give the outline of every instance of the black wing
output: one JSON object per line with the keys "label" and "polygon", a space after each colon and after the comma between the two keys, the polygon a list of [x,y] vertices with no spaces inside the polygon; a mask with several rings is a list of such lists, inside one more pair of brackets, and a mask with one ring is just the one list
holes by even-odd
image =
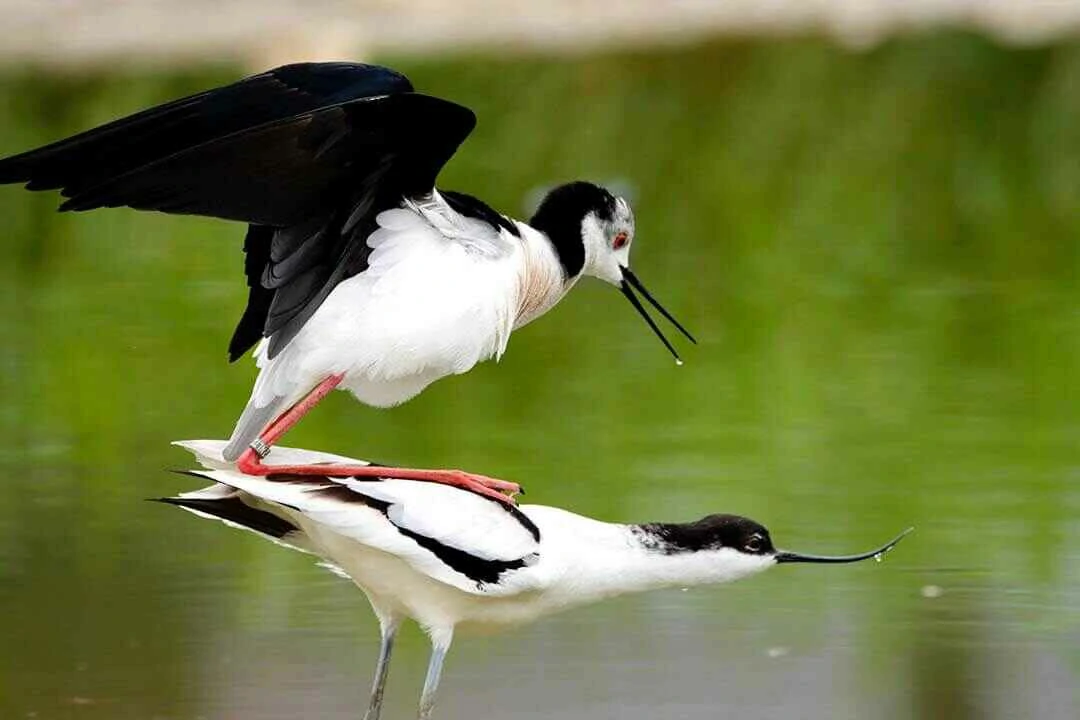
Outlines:
{"label": "black wing", "polygon": [[338,282],[365,269],[368,251],[364,242],[380,210],[397,205],[403,196],[423,195],[433,188],[438,172],[473,128],[476,118],[468,108],[414,92],[406,77],[387,68],[353,63],[313,63],[284,66],[229,85],[156,107],[44,147],[0,161],[0,183],[25,183],[29,190],[61,189],[64,211],[123,206],[174,213],[203,215],[248,222],[245,271],[251,291],[247,308],[229,347],[234,360],[263,336],[271,337],[271,356],[285,346]]}

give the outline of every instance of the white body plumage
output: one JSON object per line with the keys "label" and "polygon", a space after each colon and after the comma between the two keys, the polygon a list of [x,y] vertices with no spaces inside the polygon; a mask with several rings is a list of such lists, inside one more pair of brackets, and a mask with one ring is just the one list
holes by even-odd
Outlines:
{"label": "white body plumage", "polygon": [[[359,63],[335,62],[286,65],[145,110],[0,161],[0,184],[21,183],[31,190],[62,190],[61,211],[121,207],[219,218],[246,223],[244,272],[249,299],[228,346],[233,361],[255,346],[260,373],[223,455],[251,475],[271,472],[260,462],[266,451],[334,388],[348,389],[364,403],[381,408],[405,402],[438,378],[466,371],[505,350],[511,332],[551,308],[581,276],[594,276],[619,288],[677,360],[677,353],[638,300],[638,294],[692,341],[690,335],[652,296],[628,266],[635,224],[629,203],[589,181],[567,182],[548,191],[527,224],[511,220],[481,200],[461,192],[436,190],[438,174],[475,127],[476,117],[467,107],[416,91],[407,77],[389,68]],[[512,483],[448,470],[403,468],[399,476],[512,492]]]}
{"label": "white body plumage", "polygon": [[369,406],[387,407],[406,402],[433,382],[448,375],[465,373],[481,361],[502,356],[512,332],[555,306],[577,279],[565,277],[554,248],[543,234],[523,223],[514,222],[520,236],[455,212],[436,191],[423,204],[410,201],[376,216],[378,227],[366,240],[372,250],[366,270],[339,283],[283,351],[270,359],[266,339],[255,350],[260,372],[247,405],[235,429],[226,456],[235,457],[258,431],[329,375],[345,375],[340,385]]}
{"label": "white body plumage", "polygon": [[[211,487],[162,500],[260,534],[282,544],[320,556],[330,568],[355,582],[366,594],[380,622],[382,641],[366,720],[378,719],[394,637],[402,620],[410,617],[423,626],[431,639],[433,649],[420,705],[420,718],[430,718],[443,661],[456,627],[497,627],[523,623],[566,608],[620,594],[665,587],[727,582],[751,575],[783,562],[851,563],[879,556],[893,547],[903,535],[871,552],[839,557],[814,556],[775,550],[766,528],[751,520],[733,515],[711,515],[692,523],[629,525],[601,522],[556,508],[533,505],[516,507],[472,491],[435,483],[375,477],[329,477],[299,474],[256,476],[240,473],[222,458],[223,441],[193,441],[178,444],[192,451],[207,470],[190,473],[216,482]],[[270,455],[275,464],[365,467],[365,462],[322,453],[274,447]]]}
{"label": "white body plumage", "polygon": [[[217,498],[232,492],[246,504],[283,518],[301,531],[273,539],[288,546],[318,555],[354,581],[364,591],[382,621],[412,617],[433,635],[449,637],[456,626],[498,626],[524,623],[550,613],[624,593],[672,586],[728,582],[766,569],[776,563],[770,555],[747,555],[728,547],[694,553],[667,553],[657,549],[636,526],[603,522],[552,507],[526,504],[515,509],[470,492],[434,483],[392,479],[308,478],[270,478],[241,474],[222,461],[220,441],[181,442],[210,470],[199,474],[220,484],[180,498]],[[360,463],[354,459],[275,446],[269,457],[276,463]],[[451,564],[430,548],[435,546],[471,556]],[[364,497],[389,506],[383,510],[366,504]],[[500,571],[498,564],[521,564]]]}

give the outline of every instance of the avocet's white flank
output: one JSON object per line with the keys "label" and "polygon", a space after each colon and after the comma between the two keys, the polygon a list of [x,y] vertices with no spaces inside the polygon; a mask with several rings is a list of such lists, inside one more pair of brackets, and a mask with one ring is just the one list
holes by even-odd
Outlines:
{"label": "avocet's white flank", "polygon": [[[395,634],[403,619],[412,618],[428,632],[433,648],[419,709],[419,718],[430,718],[442,665],[456,628],[472,626],[510,626],[567,608],[621,594],[658,588],[734,581],[784,562],[854,562],[886,553],[900,537],[873,551],[853,556],[823,557],[775,550],[767,530],[753,520],[731,515],[711,515],[693,523],[616,524],[598,521],[556,508],[534,505],[512,507],[467,490],[428,482],[393,479],[243,474],[222,458],[223,441],[191,441],[178,444],[193,452],[206,469],[190,473],[215,482],[212,486],[163,501],[259,534],[287,546],[318,556],[339,573],[353,580],[367,595],[382,628],[381,648],[366,720],[378,719]],[[275,463],[367,465],[362,461],[315,452],[276,447],[270,452]]]}

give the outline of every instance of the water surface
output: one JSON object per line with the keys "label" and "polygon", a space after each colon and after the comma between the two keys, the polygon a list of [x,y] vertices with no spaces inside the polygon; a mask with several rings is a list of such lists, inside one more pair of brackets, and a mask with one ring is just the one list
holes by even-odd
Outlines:
{"label": "water surface", "polygon": [[[1077,232],[1080,228],[1080,51],[1077,46],[1010,52],[963,35],[903,41],[855,57],[816,41],[716,44],[692,50],[568,59],[397,61],[420,86],[475,107],[482,121],[442,179],[517,215],[535,188],[572,177],[621,180],[633,189],[639,226],[633,265],[650,287],[702,340],[678,369],[615,291],[586,281],[559,308],[514,336],[504,361],[440,382],[405,407],[377,412],[336,393],[287,439],[293,444],[405,464],[463,467],[524,482],[531,500],[617,521],[687,520],[717,511],[743,513],[768,525],[778,545],[814,552],[853,552],[878,544],[910,524],[918,530],[880,565],[785,567],[729,587],[660,592],[576,610],[509,634],[456,640],[438,708],[443,718],[1066,718],[1078,715],[1080,662],[1080,387]],[[240,228],[213,221],[116,211],[57,217],[54,199],[0,187],[5,259],[0,269],[2,405],[0,409],[0,717],[81,719],[357,717],[366,698],[378,632],[361,594],[300,555],[142,499],[191,488],[191,480],[165,471],[190,464],[171,439],[226,436],[250,389],[251,363],[225,364],[225,345],[242,307]],[[59,78],[18,71],[0,81],[0,153],[12,152],[237,75],[234,68],[181,75],[140,73]],[[409,717],[418,694],[428,651],[420,632],[409,630],[392,671],[386,716]]]}

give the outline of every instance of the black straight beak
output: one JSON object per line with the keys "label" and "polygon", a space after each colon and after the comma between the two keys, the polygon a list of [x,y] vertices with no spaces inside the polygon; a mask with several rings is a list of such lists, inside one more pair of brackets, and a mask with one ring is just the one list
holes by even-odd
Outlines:
{"label": "black straight beak", "polygon": [[696,340],[648,291],[637,277],[626,267],[620,266],[621,273],[623,278],[620,288],[631,304],[674,357],[677,363],[682,364],[680,356],[641,304],[631,288],[635,289],[688,339],[696,345]]}
{"label": "black straight beak", "polygon": [[872,558],[879,558],[889,551],[915,528],[911,527],[905,530],[892,540],[879,548],[864,553],[844,556],[824,556],[803,554],[785,551],[778,551],[774,556],[777,563],[850,563],[857,562]]}

